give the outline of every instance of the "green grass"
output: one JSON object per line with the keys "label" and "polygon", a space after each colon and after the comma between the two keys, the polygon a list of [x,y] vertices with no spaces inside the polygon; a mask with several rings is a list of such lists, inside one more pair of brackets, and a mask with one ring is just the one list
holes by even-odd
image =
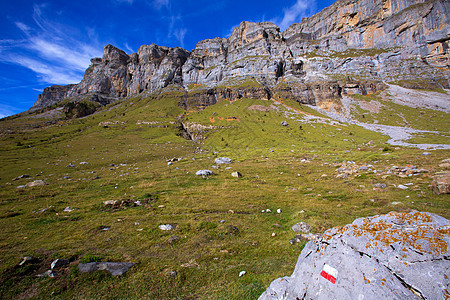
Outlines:
{"label": "green grass", "polygon": [[[184,299],[189,298],[214,299],[256,299],[274,279],[291,274],[304,243],[292,245],[287,242],[296,235],[289,227],[300,221],[310,223],[313,232],[319,233],[334,226],[347,224],[359,217],[397,211],[421,210],[432,212],[450,218],[449,195],[434,196],[429,187],[431,174],[441,160],[448,157],[448,150],[435,150],[432,156],[423,156],[421,150],[391,147],[385,151],[387,137],[353,126],[306,123],[302,113],[286,115],[286,107],[267,100],[241,99],[233,102],[223,101],[202,111],[187,113],[178,106],[177,97],[167,94],[160,97],[138,97],[109,105],[91,116],[50,125],[30,116],[1,121],[0,210],[0,295],[2,299],[33,297],[44,298]],[[431,171],[418,176],[404,178],[380,175],[367,172],[341,179],[335,177],[338,164],[350,160],[362,165],[369,163],[382,172],[394,165],[412,164]],[[114,277],[105,271],[86,274],[78,272],[77,263],[97,260],[136,262],[134,266],[122,277]],[[184,115],[184,121],[224,127],[204,132],[206,138],[201,144],[180,138],[175,118]],[[67,258],[73,263],[56,278],[39,278],[33,275],[47,270],[54,258]],[[116,208],[107,208],[102,203],[107,200],[131,201],[140,200],[143,206],[126,205]],[[314,111],[293,101],[283,100],[284,104],[300,112],[317,115]],[[43,179],[48,186],[18,189],[16,187],[36,179]],[[40,260],[23,268],[14,267],[27,254]],[[227,155],[234,162],[214,169],[214,158]],[[278,106],[278,110],[264,112],[249,110],[250,105]],[[212,169],[215,175],[206,178],[194,175],[199,169]],[[172,224],[176,228],[170,232],[157,229],[159,224]],[[395,188],[394,184],[403,184],[413,182],[412,188],[405,191]],[[387,183],[388,188],[375,192],[372,187],[377,182]],[[232,178],[232,171],[242,172],[243,178]],[[169,238],[175,234],[181,238],[169,244]],[[167,159],[182,158],[168,166]],[[102,122],[118,122],[107,126],[98,126]],[[24,173],[32,177],[13,180]],[[290,124],[287,128],[279,125],[284,120]],[[66,207],[74,208],[73,212],[63,212]],[[428,117],[436,112],[424,111]],[[248,273],[238,278],[239,271]],[[261,213],[269,208],[273,213]],[[391,202],[401,202],[396,207]],[[408,117],[416,115],[404,113]]]}
{"label": "green grass", "polygon": [[[349,96],[356,100],[356,101],[352,117],[359,121],[367,123],[375,123],[375,119],[380,124],[396,126],[407,126],[415,129],[446,132],[450,132],[450,125],[448,121],[448,113],[422,108],[414,108],[398,104],[391,101],[382,99],[379,95],[362,95],[354,94]],[[373,112],[366,110],[361,107],[361,103],[371,103],[372,101],[377,102],[380,106],[379,112]]]}

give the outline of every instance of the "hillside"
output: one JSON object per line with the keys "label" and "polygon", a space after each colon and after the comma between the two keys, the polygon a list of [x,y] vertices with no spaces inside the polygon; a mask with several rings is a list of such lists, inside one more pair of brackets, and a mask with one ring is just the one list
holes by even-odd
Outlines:
{"label": "hillside", "polygon": [[[436,173],[448,172],[450,140],[449,106],[448,1],[341,1],[281,33],[274,24],[243,22],[229,38],[200,41],[192,52],[153,45],[143,46],[131,56],[108,44],[102,58],[95,58],[78,85],[48,87],[30,111],[0,120],[0,298],[5,299],[45,298],[128,299],[254,299],[259,297],[274,279],[291,274],[299,255],[308,240],[296,241],[292,226],[301,221],[309,224],[314,234],[321,234],[328,228],[349,223],[358,218],[391,212],[427,211],[450,219],[449,194],[435,194],[430,186]],[[87,273],[80,272],[78,264],[98,261],[135,263],[124,275],[114,276],[105,270]],[[57,258],[68,260],[68,264],[42,276]],[[222,165],[215,160],[227,156],[232,163]],[[198,170],[211,170],[213,175],[197,176]]]}

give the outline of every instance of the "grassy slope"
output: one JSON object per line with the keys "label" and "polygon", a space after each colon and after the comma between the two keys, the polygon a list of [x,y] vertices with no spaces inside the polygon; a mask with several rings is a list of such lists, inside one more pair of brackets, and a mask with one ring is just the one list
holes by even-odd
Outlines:
{"label": "grassy slope", "polygon": [[[0,297],[5,298],[49,297],[56,298],[178,298],[247,299],[256,298],[274,278],[291,274],[303,245],[290,245],[287,241],[296,235],[289,229],[295,222],[306,221],[318,234],[333,226],[346,224],[361,216],[414,209],[433,212],[450,218],[450,207],[448,195],[434,196],[428,186],[431,180],[429,174],[406,178],[365,173],[345,180],[334,177],[337,162],[352,160],[359,164],[370,163],[378,170],[415,163],[419,168],[438,170],[437,163],[449,154],[445,150],[434,151],[432,156],[423,156],[420,150],[406,148],[384,151],[386,137],[357,127],[302,123],[289,118],[302,119],[301,115],[285,115],[283,106],[277,111],[262,112],[247,110],[250,105],[271,105],[271,101],[242,99],[232,103],[223,101],[200,112],[193,112],[184,117],[186,121],[228,127],[208,134],[203,146],[179,137],[174,118],[184,113],[176,104],[176,100],[169,97],[161,100],[135,98],[110,107],[92,116],[37,129],[30,126],[47,120],[23,118],[0,122],[1,129],[10,128],[11,132],[1,135],[0,199]],[[39,271],[13,267],[26,255],[38,257],[48,266],[53,258],[69,258],[74,264],[57,278],[39,278],[32,276]],[[75,266],[79,259],[88,260],[92,255],[108,261],[130,261],[138,263],[122,277],[112,277],[106,271],[87,274],[80,274]],[[148,200],[148,205],[114,210],[103,207],[103,200]],[[15,187],[35,179],[44,179],[48,186],[20,189]],[[214,157],[227,156],[233,160],[233,164],[213,169]],[[212,169],[215,175],[205,179],[194,175],[198,169]],[[157,225],[169,223],[176,226],[171,232],[160,231]],[[414,183],[409,190],[396,189],[393,184]],[[388,187],[380,192],[371,188],[378,182],[386,183]],[[308,109],[294,102],[285,102],[291,107],[311,113]],[[231,171],[240,171],[244,176],[238,179],[231,177]],[[29,174],[33,179],[11,180],[23,174]],[[175,157],[184,158],[168,166],[166,160]],[[167,241],[174,234],[182,239],[172,244]],[[137,121],[159,122],[152,125],[137,125]],[[97,125],[103,121],[117,122],[106,127]],[[289,127],[279,126],[282,120],[288,121]],[[71,212],[62,212],[68,206],[76,209]],[[244,277],[237,277],[241,270],[248,272]],[[240,121],[226,121],[230,117],[237,117]],[[273,213],[260,213],[269,207]],[[35,213],[45,208],[49,209],[42,213]],[[76,167],[66,167],[71,162]]]}

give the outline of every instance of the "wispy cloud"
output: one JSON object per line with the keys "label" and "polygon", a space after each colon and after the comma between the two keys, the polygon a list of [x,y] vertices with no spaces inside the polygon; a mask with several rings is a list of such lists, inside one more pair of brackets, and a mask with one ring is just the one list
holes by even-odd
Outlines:
{"label": "wispy cloud", "polygon": [[283,16],[272,20],[271,21],[277,24],[280,28],[283,31],[293,24],[293,23],[300,22],[303,17],[309,16],[314,9],[316,5],[316,0],[297,0],[295,4],[289,7],[283,8]]}
{"label": "wispy cloud", "polygon": [[15,107],[8,105],[0,103],[0,119],[11,115],[17,114],[17,113],[21,111],[19,110]]}
{"label": "wispy cloud", "polygon": [[0,40],[0,48],[1,54],[0,61],[21,66],[29,69],[34,72],[41,82],[52,84],[62,84],[77,83],[82,79],[84,72],[89,65],[91,57],[97,57],[102,55],[102,47],[94,42],[88,44],[75,38],[74,29],[51,21],[45,15],[46,5],[34,5],[32,18],[34,22],[27,24],[18,21],[14,23],[23,33],[24,38],[21,40]]}
{"label": "wispy cloud", "polygon": [[169,7],[170,1],[171,0],[153,0],[153,4],[155,8],[160,9],[163,7]]}
{"label": "wispy cloud", "polygon": [[174,29],[174,35],[179,42],[180,42],[182,48],[183,46],[184,48],[184,38],[187,32],[187,29],[185,28]]}
{"label": "wispy cloud", "polygon": [[125,43],[125,50],[129,53],[134,53],[135,51],[127,44],[129,43]]}

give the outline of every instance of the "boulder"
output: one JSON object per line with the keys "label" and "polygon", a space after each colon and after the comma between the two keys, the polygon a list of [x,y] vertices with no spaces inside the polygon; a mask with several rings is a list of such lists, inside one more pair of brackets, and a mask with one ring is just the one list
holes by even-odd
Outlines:
{"label": "boulder", "polygon": [[47,184],[42,180],[35,180],[35,181],[27,183],[25,186],[28,187],[45,186]]}
{"label": "boulder", "polygon": [[196,172],[196,175],[199,176],[206,176],[211,175],[214,173],[210,170],[200,170]]}
{"label": "boulder", "polygon": [[173,229],[173,226],[169,224],[162,224],[164,225],[160,225],[157,227],[161,230],[165,231],[169,231]]}
{"label": "boulder", "polygon": [[445,171],[447,172],[441,172],[436,174],[433,179],[431,186],[433,193],[438,194],[436,195],[442,194],[446,194],[450,193],[450,171]]}
{"label": "boulder", "polygon": [[305,233],[309,233],[311,229],[310,225],[304,222],[300,222],[292,226],[292,230],[297,233],[300,232]]}
{"label": "boulder", "polygon": [[243,176],[242,175],[241,173],[236,171],[237,172],[232,172],[231,176],[232,174],[232,177],[238,178]]}
{"label": "boulder", "polygon": [[231,159],[227,157],[218,157],[220,158],[216,158],[215,161],[216,164],[229,164],[231,163]]}
{"label": "boulder", "polygon": [[79,271],[83,273],[97,271],[102,270],[106,270],[112,274],[110,275],[117,276],[122,275],[130,269],[134,264],[135,263],[119,262],[93,262],[89,263],[79,263],[78,267]]}
{"label": "boulder", "polygon": [[392,212],[388,214],[359,219],[343,227],[336,227],[326,231],[320,239],[308,242],[301,253],[292,276],[274,280],[266,291],[261,295],[259,299],[445,299],[448,295],[450,261],[449,260],[450,224],[449,220],[431,213],[413,211],[409,213]]}
{"label": "boulder", "polygon": [[51,264],[51,270],[54,270],[69,265],[69,260],[65,259],[55,259]]}

